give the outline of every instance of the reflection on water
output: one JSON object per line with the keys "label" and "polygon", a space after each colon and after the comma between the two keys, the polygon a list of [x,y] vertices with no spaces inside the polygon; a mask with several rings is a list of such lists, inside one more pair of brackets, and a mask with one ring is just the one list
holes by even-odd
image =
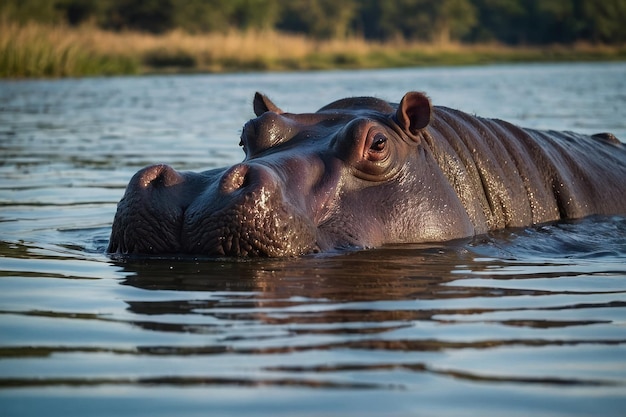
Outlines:
{"label": "reflection on water", "polygon": [[[236,138],[240,124],[251,116],[250,99],[256,89],[284,96],[283,108],[309,109],[294,96],[306,86],[319,92],[314,108],[335,97],[393,88],[387,98],[418,82],[432,96],[462,102],[474,97],[470,111],[511,119],[511,114],[495,114],[488,94],[506,96],[502,90],[485,91],[484,81],[496,86],[517,80],[511,89],[528,89],[514,103],[531,123],[539,123],[537,113],[569,125],[552,127],[576,129],[588,122],[587,117],[561,117],[567,108],[554,108],[554,101],[572,100],[571,109],[580,106],[567,90],[558,98],[551,89],[544,96],[532,84],[551,85],[575,79],[588,101],[610,99],[605,109],[594,107],[595,123],[624,131],[624,102],[624,64],[599,65],[506,67],[330,73],[101,79],[1,83],[0,119],[0,389],[2,415],[136,415],[138,410],[150,415],[369,415],[623,415],[626,398],[626,217],[599,217],[495,233],[473,239],[437,245],[408,245],[290,259],[235,261],[224,259],[109,259],[104,253],[115,207],[131,174],[143,165],[162,160],[181,169],[203,169],[240,160]],[[501,106],[504,113],[516,113],[513,106]],[[172,136],[181,145],[172,151]]]}
{"label": "reflection on water", "polygon": [[[313,390],[307,394],[326,402],[334,391],[346,392],[356,416],[373,406],[352,396],[365,390],[392,409],[395,401],[436,411],[444,393],[461,396],[445,412],[484,411],[484,401],[494,401],[494,416],[507,411],[518,402],[583,415],[598,409],[608,416],[623,408],[626,383],[626,292],[623,287],[626,280],[626,218],[595,218],[503,233],[434,247],[406,246],[292,259],[239,261],[221,260],[131,260],[109,263],[101,259],[73,260],[68,267],[66,257],[19,247],[3,248],[3,253],[23,252],[3,265],[1,332],[0,360],[0,398],[16,409],[32,396],[60,408],[55,399],[77,394],[91,397],[102,390],[116,398],[114,387],[153,390],[160,387],[195,392],[194,399],[212,410],[231,412],[239,404],[204,396],[208,389],[233,390],[256,406],[256,390],[261,389],[277,401],[286,401],[285,415],[300,410],[299,395],[291,399],[285,390]],[[605,242],[602,252],[562,252],[560,247],[570,237],[600,239]],[[136,392],[124,400],[144,398],[145,392]],[[262,415],[275,415],[272,407],[258,410]]]}

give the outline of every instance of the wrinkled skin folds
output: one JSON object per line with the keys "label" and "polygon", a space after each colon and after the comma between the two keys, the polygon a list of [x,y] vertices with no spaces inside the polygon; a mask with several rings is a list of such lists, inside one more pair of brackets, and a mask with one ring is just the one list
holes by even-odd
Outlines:
{"label": "wrinkled skin folds", "polygon": [[569,132],[540,131],[518,127],[503,121],[477,117],[445,107],[433,107],[427,95],[409,91],[397,105],[368,96],[338,100],[313,113],[295,114],[284,112],[264,95],[256,93],[253,105],[256,118],[245,123],[240,140],[246,158],[234,166],[202,172],[179,172],[164,164],[145,167],[132,178],[116,211],[108,252],[121,255],[269,257],[295,256],[350,247],[367,248],[388,244],[446,241],[475,235],[506,227],[520,227],[567,218],[626,213],[626,146],[609,133],[588,136]]}

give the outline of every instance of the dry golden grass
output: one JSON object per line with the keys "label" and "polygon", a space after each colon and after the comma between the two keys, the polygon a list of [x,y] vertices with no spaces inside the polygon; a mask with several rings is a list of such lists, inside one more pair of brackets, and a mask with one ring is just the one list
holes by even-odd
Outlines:
{"label": "dry golden grass", "polygon": [[82,28],[73,30],[63,27],[53,27],[30,24],[23,26],[3,22],[0,26],[0,76],[9,77],[48,77],[132,73],[137,71],[137,62],[124,54],[113,51],[102,55],[94,46],[99,33]]}
{"label": "dry golden grass", "polygon": [[583,44],[572,47],[557,46],[549,48],[513,48],[492,44],[470,46],[454,43],[439,45],[408,42],[401,39],[383,43],[354,38],[338,40],[318,41],[301,36],[272,31],[216,33],[193,35],[180,31],[173,31],[159,36],[135,32],[110,32],[87,26],[76,28],[30,24],[23,26],[6,22],[0,24],[0,77],[48,77],[178,71],[209,72],[248,70],[274,70],[387,67],[402,66],[475,64],[491,62],[537,61],[556,60],[626,59],[626,47],[601,47]]}

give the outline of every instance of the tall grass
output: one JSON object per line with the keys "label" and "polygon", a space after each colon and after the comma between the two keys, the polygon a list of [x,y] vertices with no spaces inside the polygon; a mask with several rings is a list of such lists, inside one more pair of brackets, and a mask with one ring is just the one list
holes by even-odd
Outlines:
{"label": "tall grass", "polygon": [[492,62],[568,60],[626,59],[626,47],[600,47],[588,45],[578,45],[573,47],[529,48],[511,48],[498,45],[438,45],[415,43],[399,40],[383,43],[366,41],[359,38],[340,40],[316,41],[303,36],[280,33],[275,31],[214,33],[194,36],[177,30],[159,36],[134,32],[110,32],[91,27],[48,26],[37,24],[19,25],[5,22],[0,25],[0,77],[52,77],[127,74],[176,71],[211,72],[258,70],[280,70],[390,67],[432,65],[478,64]]}
{"label": "tall grass", "polygon": [[7,23],[0,25],[0,77],[57,77],[72,76],[126,74],[136,73],[139,68],[139,61],[130,55],[114,51],[105,51],[94,47],[94,41],[98,33],[91,30],[81,29],[69,29],[65,27],[52,27],[30,24],[23,26]]}

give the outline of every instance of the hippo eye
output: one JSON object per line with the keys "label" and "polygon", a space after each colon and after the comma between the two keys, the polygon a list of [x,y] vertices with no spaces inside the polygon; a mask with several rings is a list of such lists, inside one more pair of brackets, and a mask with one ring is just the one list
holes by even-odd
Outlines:
{"label": "hippo eye", "polygon": [[385,148],[387,140],[387,139],[383,134],[379,133],[374,136],[372,143],[370,147],[370,150],[376,152],[382,152]]}

